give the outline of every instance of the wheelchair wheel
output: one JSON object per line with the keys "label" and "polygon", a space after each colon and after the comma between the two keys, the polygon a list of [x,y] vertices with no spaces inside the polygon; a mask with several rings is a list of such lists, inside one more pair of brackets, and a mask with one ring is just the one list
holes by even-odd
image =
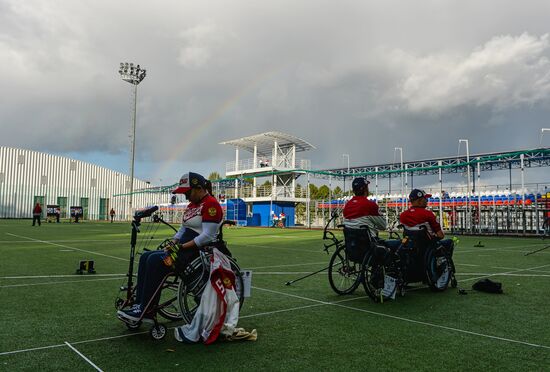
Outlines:
{"label": "wheelchair wheel", "polygon": [[386,300],[395,298],[399,285],[396,275],[391,268],[387,267],[382,260],[375,255],[375,254],[366,254],[363,265],[363,285],[366,293],[373,301],[382,303]]}
{"label": "wheelchair wheel", "polygon": [[165,326],[161,324],[160,324],[153,326],[150,330],[150,336],[155,340],[160,340],[164,338],[166,336],[167,330]]}
{"label": "wheelchair wheel", "polygon": [[426,258],[426,273],[430,289],[435,292],[440,292],[446,290],[454,275],[454,266],[451,259],[440,249],[436,248],[429,251]]}
{"label": "wheelchair wheel", "polygon": [[182,320],[183,318],[179,306],[178,300],[179,278],[176,274],[169,274],[166,278],[162,286],[160,298],[158,306],[158,313],[166,319],[174,321]]}
{"label": "wheelchair wheel", "polygon": [[345,250],[345,246],[341,246],[335,251],[330,260],[328,272],[328,277],[330,286],[337,294],[342,295],[353,293],[360,283],[362,279],[362,275],[361,265],[348,259]]}
{"label": "wheelchair wheel", "polygon": [[[200,303],[201,298],[205,288],[209,281],[210,273],[210,260],[211,254],[206,254],[193,260],[185,269],[181,276],[178,292],[178,301],[180,306],[182,318],[186,323],[191,323],[192,320]],[[240,269],[236,262],[232,258],[228,257],[231,264],[231,269],[235,275],[235,289],[239,302],[241,308],[244,301],[244,284],[242,274]]]}

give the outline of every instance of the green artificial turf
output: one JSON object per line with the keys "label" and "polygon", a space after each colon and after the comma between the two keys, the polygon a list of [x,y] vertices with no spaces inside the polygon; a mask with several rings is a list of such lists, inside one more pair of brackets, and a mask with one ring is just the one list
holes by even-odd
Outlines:
{"label": "green artificial turf", "polygon": [[[69,343],[103,371],[168,370],[326,370],[357,371],[374,370],[550,370],[550,334],[548,310],[550,306],[550,249],[525,257],[525,253],[546,246],[541,239],[489,237],[462,237],[454,255],[460,287],[469,288],[478,278],[488,276],[503,283],[504,295],[494,295],[476,292],[460,295],[452,288],[442,293],[434,293],[418,285],[396,300],[378,304],[367,298],[361,286],[351,295],[339,296],[330,289],[325,271],[287,287],[286,282],[327,265],[330,257],[323,250],[322,232],[318,230],[243,228],[225,228],[225,239],[242,269],[251,269],[253,273],[252,298],[247,298],[241,311],[240,327],[258,330],[258,341],[218,342],[210,346],[181,344],[174,340],[171,328],[165,340],[152,341],[145,325],[137,332],[129,331],[115,316],[114,301],[128,269],[130,224],[116,223],[44,224],[40,227],[31,227],[31,220],[0,220],[0,366],[0,370],[62,371],[93,370],[92,366],[64,342]],[[148,240],[151,248],[173,233],[166,227],[161,227],[155,234],[146,232],[151,224],[144,224],[140,237]],[[73,276],[81,259],[94,259],[97,275]],[[170,328],[181,324],[164,321]],[[473,247],[481,240],[484,247]]]}

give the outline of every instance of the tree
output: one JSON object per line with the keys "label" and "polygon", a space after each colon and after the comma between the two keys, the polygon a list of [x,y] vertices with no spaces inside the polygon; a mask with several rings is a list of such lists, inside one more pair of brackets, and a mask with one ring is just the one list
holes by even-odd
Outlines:
{"label": "tree", "polygon": [[328,186],[326,185],[321,185],[323,186],[319,187],[317,194],[317,199],[328,199],[330,196],[330,190]]}
{"label": "tree", "polygon": [[333,191],[333,195],[338,196],[342,196],[342,189],[338,186],[337,185]]}
{"label": "tree", "polygon": [[208,175],[208,180],[212,180],[210,181],[222,179],[221,175],[217,172],[211,172],[209,176]]}
{"label": "tree", "polygon": [[310,199],[314,199],[313,200],[317,199],[318,190],[317,186],[313,184],[309,184]]}

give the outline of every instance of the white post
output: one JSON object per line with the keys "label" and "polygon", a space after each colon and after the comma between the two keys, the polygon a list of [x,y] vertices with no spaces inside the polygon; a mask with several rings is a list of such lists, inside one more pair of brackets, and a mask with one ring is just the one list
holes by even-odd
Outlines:
{"label": "white post", "polygon": [[521,174],[521,185],[522,205],[522,216],[523,234],[525,234],[527,225],[525,220],[526,216],[525,211],[525,192],[526,194],[524,183],[524,154],[520,154]]}
{"label": "white post", "polygon": [[306,200],[306,216],[309,229],[310,228],[311,228],[310,209],[310,175],[311,174],[307,173],[307,181]]}
{"label": "white post", "polygon": [[332,182],[332,176],[329,176],[329,218],[331,217],[332,207],[332,185],[331,180]]}
{"label": "white post", "polygon": [[478,194],[477,196],[478,200],[478,232],[481,233],[481,225],[482,221],[481,214],[481,198],[480,191],[479,191],[481,187],[480,182],[481,169],[480,162],[480,157],[477,157],[477,174]]}
{"label": "white post", "polygon": [[253,157],[253,167],[251,168],[256,169],[258,167],[257,152],[257,145],[255,142],[254,146]]}
{"label": "white post", "polygon": [[[348,175],[350,171],[349,160],[349,154],[342,154],[342,158],[343,157],[347,158],[347,173]],[[343,183],[343,190],[345,196],[346,190],[346,176],[344,176]]]}
{"label": "white post", "polygon": [[544,132],[550,132],[550,128],[541,128],[541,132],[540,137],[539,146],[542,147],[542,143],[544,134]]}
{"label": "white post", "polygon": [[467,204],[466,202],[467,210],[467,221],[466,228],[468,228],[471,232],[471,221],[470,200],[470,181],[471,183],[470,176],[471,178],[470,171],[470,166],[469,141],[466,139],[459,139],[459,149],[460,147],[460,143],[464,142],[466,146],[467,165],[466,170],[467,168]]}
{"label": "white post", "polygon": [[439,212],[439,222],[442,227],[443,225],[443,207],[442,203],[443,197],[442,175],[442,160],[438,161],[438,165],[439,169],[438,168],[439,179],[440,193]]}
{"label": "white post", "polygon": [[277,159],[278,145],[277,141],[274,141],[274,147],[272,157],[272,163],[271,165],[273,168],[277,166]]}
{"label": "white post", "polygon": [[378,194],[378,169],[380,168],[376,167],[375,168],[375,190],[377,196]]}

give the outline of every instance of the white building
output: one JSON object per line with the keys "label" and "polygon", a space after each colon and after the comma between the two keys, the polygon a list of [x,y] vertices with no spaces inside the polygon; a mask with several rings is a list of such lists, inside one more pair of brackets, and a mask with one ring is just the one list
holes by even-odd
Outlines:
{"label": "white building", "polygon": [[[128,194],[130,190],[129,176],[100,166],[68,158],[35,151],[0,146],[0,218],[32,218],[32,211],[36,202],[40,202],[45,217],[46,205],[59,205],[61,210],[61,218],[68,217],[70,206],[82,206],[84,219],[100,220],[107,219],[111,208],[115,210],[117,220],[127,219],[129,215],[129,205]],[[133,204],[135,210],[169,200],[166,194],[141,192],[136,192],[133,197]],[[134,190],[144,190],[150,188],[149,183],[142,180],[134,179]]]}

